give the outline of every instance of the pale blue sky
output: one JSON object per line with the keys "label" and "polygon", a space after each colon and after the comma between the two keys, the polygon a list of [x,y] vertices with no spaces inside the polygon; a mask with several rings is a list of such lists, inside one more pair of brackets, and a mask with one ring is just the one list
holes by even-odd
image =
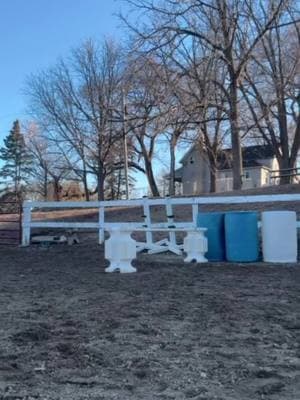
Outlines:
{"label": "pale blue sky", "polygon": [[120,22],[113,14],[119,10],[121,2],[112,0],[0,0],[0,55],[1,59],[0,68],[0,142],[10,129],[13,121],[18,118],[22,120],[25,116],[26,100],[22,93],[26,76],[39,70],[46,68],[55,62],[58,57],[67,55],[71,47],[77,46],[80,42],[89,37],[100,39],[104,36],[117,36],[121,34],[119,27]]}

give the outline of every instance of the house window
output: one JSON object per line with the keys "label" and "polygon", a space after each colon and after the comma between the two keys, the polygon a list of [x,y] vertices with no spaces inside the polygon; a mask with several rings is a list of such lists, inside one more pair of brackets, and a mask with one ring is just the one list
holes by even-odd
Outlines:
{"label": "house window", "polygon": [[190,157],[190,164],[193,164],[194,162],[193,157]]}
{"label": "house window", "polygon": [[245,171],[245,174],[244,172],[245,179],[249,179],[250,178],[250,174],[249,171]]}

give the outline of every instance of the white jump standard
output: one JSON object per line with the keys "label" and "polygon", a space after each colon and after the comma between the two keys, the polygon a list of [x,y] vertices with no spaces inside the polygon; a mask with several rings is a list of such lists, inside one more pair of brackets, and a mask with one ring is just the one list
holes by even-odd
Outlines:
{"label": "white jump standard", "polygon": [[194,230],[189,231],[187,235],[184,239],[184,243],[183,246],[184,250],[187,255],[183,262],[192,262],[194,261],[198,263],[204,263],[208,261],[204,255],[208,250],[208,241],[204,234],[207,229],[205,228],[198,228],[198,230]]}
{"label": "white jump standard", "polygon": [[121,273],[131,273],[136,272],[136,268],[133,267],[131,263],[133,259],[135,259],[137,254],[136,241],[131,238],[132,229],[128,228],[128,229],[114,227],[106,230],[110,233],[110,238],[105,241],[105,258],[110,261],[110,266],[105,269],[105,272],[114,272],[118,271]]}
{"label": "white jump standard", "polygon": [[186,262],[190,262],[194,261],[199,263],[203,263],[209,261],[203,256],[208,250],[208,244],[207,239],[204,234],[207,230],[206,228],[192,227],[166,227],[160,228],[156,227],[150,228],[138,228],[134,230],[139,231],[166,232],[173,234],[175,239],[175,232],[184,232],[188,235],[184,238],[183,245],[178,245],[175,240],[175,243],[170,243],[168,240],[165,245],[163,240],[154,244],[159,248],[153,249],[148,251],[148,254],[152,254],[159,253],[166,251],[171,251],[179,255],[182,255],[182,248],[184,253],[185,252],[187,256],[184,260]]}
{"label": "white jump standard", "polygon": [[[131,228],[119,226],[120,227],[106,228],[110,235],[109,239],[105,241],[105,258],[110,261],[110,266],[104,270],[107,272],[112,272],[129,273],[136,272],[136,268],[132,267],[131,261],[136,258],[138,244],[135,240],[131,238],[131,232],[136,231],[145,232],[150,231],[174,233],[181,231],[186,232],[187,236],[184,238],[183,249],[187,256],[184,260],[186,262],[190,262],[194,261],[198,263],[204,263],[208,260],[203,256],[207,251],[207,238],[203,235],[207,228],[178,228]],[[152,250],[147,252],[152,255]],[[179,254],[182,255],[182,250]]]}

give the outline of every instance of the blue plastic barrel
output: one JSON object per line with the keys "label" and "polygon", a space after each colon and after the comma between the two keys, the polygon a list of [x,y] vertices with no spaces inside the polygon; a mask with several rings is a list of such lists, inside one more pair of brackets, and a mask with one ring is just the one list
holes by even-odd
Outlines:
{"label": "blue plastic barrel", "polygon": [[197,218],[197,226],[199,227],[208,228],[205,234],[208,240],[208,251],[204,256],[210,261],[225,261],[225,244],[224,221],[224,213],[219,213],[215,212],[209,213],[199,212]]}
{"label": "blue plastic barrel", "polygon": [[233,262],[253,262],[258,260],[259,254],[258,224],[258,216],[256,212],[231,212],[225,214],[225,232],[226,254],[227,260]]}

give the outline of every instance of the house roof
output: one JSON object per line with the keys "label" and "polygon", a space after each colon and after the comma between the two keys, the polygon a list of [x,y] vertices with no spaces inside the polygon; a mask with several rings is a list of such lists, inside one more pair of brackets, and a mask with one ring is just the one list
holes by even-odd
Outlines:
{"label": "house roof", "polygon": [[252,146],[248,146],[242,149],[243,153],[243,157],[246,159],[269,159],[274,157],[275,153],[273,147],[270,145],[256,145]]}
{"label": "house roof", "polygon": [[176,181],[180,181],[182,176],[182,171],[183,167],[181,167],[175,170],[175,179]]}
{"label": "house roof", "polygon": [[[271,159],[275,156],[274,151],[270,145],[256,145],[253,146],[242,147],[243,168],[258,167],[263,167],[263,163],[257,160]],[[221,151],[218,157],[218,170],[231,169],[232,167],[232,149],[226,149]]]}
{"label": "house roof", "polygon": [[[175,170],[175,181],[177,182],[181,182],[182,180],[182,173],[183,167],[180,167]],[[164,176],[165,179],[170,179],[170,175],[169,173]]]}
{"label": "house roof", "polygon": [[[244,168],[255,167],[263,166],[264,165],[256,160],[270,159],[274,157],[275,155],[274,151],[270,145],[256,145],[252,146],[242,147],[243,166]],[[228,169],[232,169],[232,149],[224,149],[219,152],[217,163],[218,161],[218,170]],[[198,147],[197,143],[190,148],[180,161],[180,163],[184,163],[184,162]]]}
{"label": "house roof", "polygon": [[179,163],[183,164],[186,159],[195,151],[193,150],[199,149],[200,152],[200,148],[197,142],[196,144],[192,145],[183,156],[179,161]]}

